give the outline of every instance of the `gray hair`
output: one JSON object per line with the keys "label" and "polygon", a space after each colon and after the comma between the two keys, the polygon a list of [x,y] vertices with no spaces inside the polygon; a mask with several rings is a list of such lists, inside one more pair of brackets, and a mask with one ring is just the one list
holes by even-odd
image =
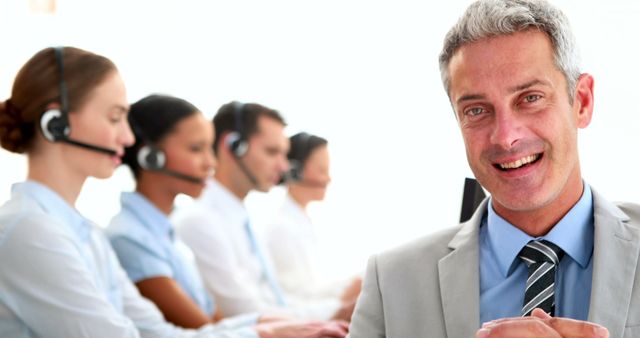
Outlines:
{"label": "gray hair", "polygon": [[569,97],[571,102],[573,101],[573,92],[580,75],[579,62],[579,55],[576,43],[570,27],[568,18],[558,9],[546,1],[542,0],[479,0],[469,6],[463,15],[445,37],[443,48],[439,57],[439,65],[443,84],[448,95],[450,88],[450,81],[448,69],[449,63],[454,53],[463,45],[495,36],[511,34],[532,29],[537,29],[547,34],[552,42],[556,67],[563,73],[567,83]]}

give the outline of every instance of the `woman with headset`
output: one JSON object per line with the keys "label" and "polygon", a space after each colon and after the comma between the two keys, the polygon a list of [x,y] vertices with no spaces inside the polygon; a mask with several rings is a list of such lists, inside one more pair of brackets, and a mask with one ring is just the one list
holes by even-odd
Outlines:
{"label": "woman with headset", "polygon": [[5,337],[203,337],[243,337],[227,334],[223,326],[208,326],[198,331],[181,329],[165,322],[162,315],[152,303],[141,297],[120,266],[106,238],[95,224],[82,216],[74,206],[87,177],[109,178],[121,161],[125,148],[135,142],[127,121],[128,106],[125,87],[116,67],[108,58],[76,48],[44,48],[30,58],[19,71],[12,86],[11,97],[0,104],[0,144],[5,150],[26,154],[28,162],[27,180],[13,185],[11,199],[0,208],[0,336]]}
{"label": "woman with headset", "polygon": [[312,299],[339,300],[343,303],[355,302],[360,291],[361,277],[355,277],[348,281],[328,282],[319,275],[317,264],[317,239],[314,226],[307,212],[307,207],[311,202],[324,200],[328,184],[330,183],[330,160],[327,139],[304,132],[301,132],[290,137],[290,148],[287,155],[291,169],[284,179],[287,190],[284,202],[269,225],[265,229],[267,244],[281,285],[289,297],[306,300]]}
{"label": "woman with headset", "polygon": [[[197,269],[192,252],[175,235],[174,228],[168,217],[173,209],[175,197],[182,193],[194,198],[200,195],[215,166],[213,151],[214,131],[213,126],[195,106],[182,99],[165,95],[150,95],[132,104],[128,119],[136,136],[135,144],[125,149],[123,163],[131,169],[136,181],[135,191],[121,194],[121,211],[112,220],[106,232],[123,267],[142,295],[154,302],[167,320],[180,327],[195,328],[220,320],[221,315],[215,311],[214,300],[208,295]],[[333,327],[334,334],[345,334],[346,327],[338,323],[327,324],[318,322],[295,323],[254,314],[249,314],[223,320],[231,327],[262,337],[305,337],[310,330]],[[325,334],[333,332],[327,329]]]}
{"label": "woman with headset", "polygon": [[126,120],[128,106],[123,82],[114,64],[104,57],[76,48],[45,48],[35,54],[18,72],[12,87],[11,97],[0,106],[0,141],[3,148],[12,152],[26,154],[28,162],[27,181],[13,185],[11,199],[0,208],[0,337],[38,337],[43,336],[76,337],[92,335],[96,337],[134,337],[138,335],[135,323],[143,319],[161,319],[160,314],[139,298],[121,270],[107,242],[94,224],[80,215],[74,206],[87,177],[108,178],[119,164],[125,147],[133,143],[133,137]]}

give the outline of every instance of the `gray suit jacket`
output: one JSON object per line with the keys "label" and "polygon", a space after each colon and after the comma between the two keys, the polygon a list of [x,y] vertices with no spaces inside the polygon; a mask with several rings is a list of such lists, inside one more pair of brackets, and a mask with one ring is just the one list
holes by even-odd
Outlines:
{"label": "gray suit jacket", "polygon": [[[439,232],[390,251],[370,257],[363,286],[350,327],[349,338],[375,338],[379,337],[400,338],[472,338],[479,327],[479,264],[478,230],[487,208],[488,199],[483,202],[470,220],[457,227]],[[640,206],[633,204],[613,205],[593,190],[594,214],[594,232],[593,276],[589,316],[589,321],[601,324],[608,328],[612,338],[640,338],[640,271],[639,265],[640,245]]]}

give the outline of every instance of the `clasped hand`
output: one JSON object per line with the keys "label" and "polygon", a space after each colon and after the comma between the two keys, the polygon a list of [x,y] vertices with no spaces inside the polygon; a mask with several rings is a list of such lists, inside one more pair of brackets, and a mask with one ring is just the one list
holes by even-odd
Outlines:
{"label": "clasped hand", "polygon": [[540,309],[535,309],[531,316],[525,317],[504,318],[485,323],[476,333],[476,338],[609,338],[609,333],[605,327],[590,322],[558,317],[552,317]]}

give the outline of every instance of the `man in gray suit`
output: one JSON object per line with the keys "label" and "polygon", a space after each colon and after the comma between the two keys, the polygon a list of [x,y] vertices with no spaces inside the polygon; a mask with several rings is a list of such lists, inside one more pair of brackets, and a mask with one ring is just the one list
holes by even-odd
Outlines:
{"label": "man in gray suit", "polygon": [[567,19],[562,12],[544,1],[505,0],[481,0],[472,4],[446,37],[440,59],[442,79],[464,139],[469,164],[477,179],[491,194],[468,222],[372,257],[369,261],[362,292],[352,320],[349,337],[356,338],[479,337],[640,337],[640,206],[628,204],[613,205],[582,180],[577,147],[577,130],[590,125],[593,109],[593,76],[579,71],[575,43]]}

